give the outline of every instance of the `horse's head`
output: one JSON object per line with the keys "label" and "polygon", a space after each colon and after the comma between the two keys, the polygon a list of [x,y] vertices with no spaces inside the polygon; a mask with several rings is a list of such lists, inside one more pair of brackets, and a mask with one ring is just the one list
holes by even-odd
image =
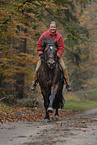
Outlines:
{"label": "horse's head", "polygon": [[44,59],[50,69],[53,69],[55,66],[57,59],[57,49],[58,45],[56,40],[54,41],[53,41],[48,37],[49,38],[44,38],[43,40],[44,54]]}

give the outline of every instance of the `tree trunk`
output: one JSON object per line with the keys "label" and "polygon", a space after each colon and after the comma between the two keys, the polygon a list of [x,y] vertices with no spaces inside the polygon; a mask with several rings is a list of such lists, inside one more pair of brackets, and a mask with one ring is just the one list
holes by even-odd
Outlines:
{"label": "tree trunk", "polygon": [[[16,76],[16,93],[17,93],[16,97],[20,99],[22,99],[24,97],[24,93],[25,79],[25,73],[17,73]],[[20,46],[20,52],[26,53],[27,44],[27,40],[28,39],[24,38],[23,44],[24,45]],[[25,65],[23,64],[19,64],[19,66],[25,67]],[[27,29],[26,30],[25,28],[24,33],[27,33]]]}

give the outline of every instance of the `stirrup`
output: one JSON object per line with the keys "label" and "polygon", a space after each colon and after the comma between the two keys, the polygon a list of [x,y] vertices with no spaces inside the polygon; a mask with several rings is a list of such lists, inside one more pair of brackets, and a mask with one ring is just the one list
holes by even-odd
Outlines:
{"label": "stirrup", "polygon": [[35,91],[36,86],[38,82],[38,79],[37,79],[34,81],[33,82],[31,86],[31,91]]}
{"label": "stirrup", "polygon": [[67,90],[70,91],[71,91],[71,86],[67,84],[66,87]]}
{"label": "stirrup", "polygon": [[34,82],[31,86],[31,91],[35,91],[36,85]]}

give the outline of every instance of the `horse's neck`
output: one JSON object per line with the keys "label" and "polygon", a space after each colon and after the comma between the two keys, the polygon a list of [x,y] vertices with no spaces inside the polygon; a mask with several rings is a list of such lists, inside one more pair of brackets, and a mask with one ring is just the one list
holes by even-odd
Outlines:
{"label": "horse's neck", "polygon": [[58,64],[57,62],[54,68],[55,69],[50,69],[46,63],[43,63],[42,66],[43,71],[47,74],[46,75],[53,77],[56,75],[57,75],[59,69]]}
{"label": "horse's neck", "polygon": [[46,63],[44,61],[41,65],[44,71],[47,71],[48,69],[48,67]]}

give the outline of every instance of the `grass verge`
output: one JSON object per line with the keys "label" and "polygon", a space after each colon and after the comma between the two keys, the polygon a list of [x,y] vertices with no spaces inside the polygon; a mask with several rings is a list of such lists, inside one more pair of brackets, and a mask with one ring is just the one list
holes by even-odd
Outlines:
{"label": "grass verge", "polygon": [[69,109],[84,110],[90,109],[97,108],[97,89],[94,89],[85,91],[74,92],[68,93],[64,96],[66,99],[66,105],[65,103],[64,108]]}
{"label": "grass verge", "polygon": [[85,110],[90,109],[97,108],[97,101],[84,101],[80,100],[82,101],[71,100],[67,100],[66,104],[65,104],[64,108],[68,109],[72,109],[76,110],[74,109],[79,110]]}

